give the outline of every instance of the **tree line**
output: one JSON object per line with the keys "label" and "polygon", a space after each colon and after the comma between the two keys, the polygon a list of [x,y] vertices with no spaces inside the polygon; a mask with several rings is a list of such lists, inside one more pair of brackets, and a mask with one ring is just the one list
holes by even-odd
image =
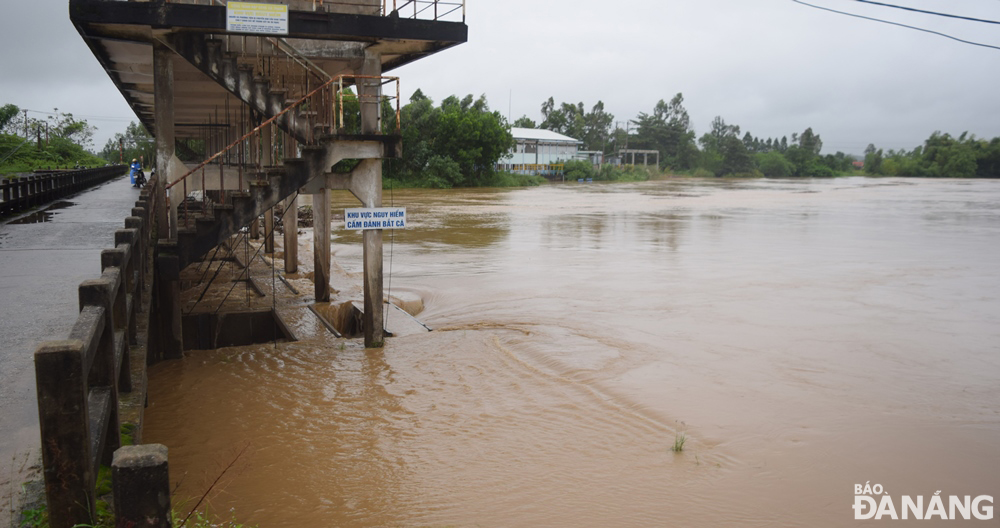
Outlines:
{"label": "tree line", "polygon": [[865,173],[871,175],[927,177],[983,178],[1000,178],[1000,137],[989,140],[981,140],[965,132],[957,138],[936,131],[921,145],[910,151],[904,149],[885,152],[870,144],[865,151]]}
{"label": "tree line", "polygon": [[633,119],[617,124],[601,100],[587,111],[584,103],[556,103],[551,97],[541,105],[542,123],[536,123],[525,115],[517,119],[513,126],[547,129],[581,140],[585,150],[600,151],[607,155],[614,155],[621,149],[657,150],[660,155],[660,170],[707,176],[821,177],[847,173],[852,170],[854,158],[844,153],[822,155],[822,139],[811,128],[779,138],[756,137],[749,132],[742,134],[740,126],[727,123],[721,116],[714,119],[708,132],[697,137],[684,104],[683,94],[678,93],[671,100],[659,100],[649,113],[641,112]]}
{"label": "tree line", "polygon": [[[856,173],[855,163],[863,158],[840,152],[824,155],[822,138],[811,128],[779,138],[756,137],[749,132],[741,135],[741,127],[727,123],[721,116],[713,120],[707,133],[697,137],[684,104],[683,94],[678,93],[669,101],[659,100],[649,113],[641,112],[633,119],[617,123],[600,100],[588,112],[584,103],[556,103],[552,97],[541,104],[542,122],[537,123],[525,115],[513,122],[516,127],[547,129],[581,140],[585,149],[613,155],[623,148],[659,151],[661,170],[709,176],[826,177]],[[972,178],[977,177],[1000,178],[1000,138],[982,140],[965,133],[957,138],[936,131],[923,145],[912,150],[884,151],[870,144],[864,155],[864,173],[871,175]]]}
{"label": "tree line", "polygon": [[56,108],[43,119],[30,117],[20,108],[12,104],[0,105],[0,174],[30,172],[36,169],[53,168],[70,168],[78,166],[103,166],[105,162],[86,149],[91,145],[96,128],[88,124],[86,120],[78,119],[71,114],[61,112]]}
{"label": "tree line", "polygon": [[[589,108],[583,103],[558,103],[551,97],[540,105],[542,120],[539,124],[524,115],[513,123],[515,127],[547,129],[582,141],[584,150],[603,152],[607,158],[624,149],[656,150],[661,155],[658,170],[702,176],[826,177],[856,173],[856,157],[842,152],[824,154],[822,137],[811,128],[783,137],[758,137],[716,116],[705,133],[697,137],[684,103],[683,94],[679,93],[669,100],[659,100],[648,113],[642,111],[633,119],[617,122],[601,100]],[[418,89],[400,111],[404,159],[385,161],[384,174],[389,182],[406,186],[449,187],[524,185],[540,183],[540,178],[496,172],[495,166],[515,145],[508,121],[498,112],[491,110],[485,96],[449,96],[437,104]],[[152,159],[154,144],[143,126],[135,122],[109,140],[99,154],[102,161],[86,150],[92,141],[95,128],[67,113],[52,112],[46,119],[21,119],[22,110],[10,104],[0,107],[0,172],[22,172],[50,166],[96,165],[105,161],[111,163],[137,158]],[[936,131],[924,144],[912,150],[882,150],[870,144],[864,154],[864,174],[927,177],[1000,178],[1000,138],[982,140],[965,133],[956,138]],[[597,179],[632,179],[639,176],[608,167],[589,168],[575,162],[566,168]],[[395,114],[386,103],[383,122],[387,131],[395,126]],[[194,158],[204,155],[204,145],[184,145]]]}

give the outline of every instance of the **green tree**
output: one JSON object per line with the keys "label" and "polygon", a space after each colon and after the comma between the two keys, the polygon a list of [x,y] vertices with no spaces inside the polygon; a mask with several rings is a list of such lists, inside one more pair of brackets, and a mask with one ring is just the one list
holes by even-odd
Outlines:
{"label": "green tree", "polygon": [[722,151],[723,140],[728,137],[738,137],[740,131],[740,127],[735,125],[728,125],[721,116],[716,116],[713,121],[710,128],[710,132],[706,133],[699,141],[704,149],[711,150]]}
{"label": "green tree", "polygon": [[536,122],[526,116],[526,115],[519,118],[513,123],[513,127],[532,129],[538,128]]}
{"label": "green tree", "polygon": [[48,127],[50,136],[67,139],[87,149],[92,146],[92,141],[96,128],[88,124],[86,120],[76,120],[71,113],[59,113],[58,108],[54,108],[54,114],[49,116],[48,123]]}
{"label": "green tree", "polygon": [[495,163],[515,146],[505,118],[496,112],[491,112],[484,95],[477,99],[470,95],[460,99],[454,95],[444,99],[439,107],[435,107],[432,100],[418,90],[411,98],[410,103],[401,109],[401,131],[405,155],[402,160],[395,160],[388,165],[387,175],[404,181],[436,187],[471,186],[485,184],[493,176]]}
{"label": "green tree", "polygon": [[603,101],[598,101],[587,114],[583,115],[583,125],[582,136],[576,139],[583,140],[585,150],[600,151],[604,151],[609,143],[611,131],[611,126],[614,120],[614,116],[606,111]]}
{"label": "green tree", "polygon": [[14,131],[8,128],[13,124],[20,113],[20,109],[16,105],[10,104],[6,104],[0,108],[0,131],[4,131],[6,133],[11,133]]}
{"label": "green tree", "polygon": [[865,165],[864,170],[866,174],[873,175],[878,175],[882,174],[883,152],[881,149],[876,149],[875,144],[869,144],[865,151]]}
{"label": "green tree", "polygon": [[142,159],[144,163],[151,163],[155,154],[155,144],[152,137],[140,123],[133,121],[127,127],[124,133],[117,133],[110,139],[106,143],[99,155],[110,163],[118,163],[123,160],[126,164],[132,159]]}
{"label": "green tree", "polygon": [[1000,178],[1000,138],[994,138],[988,142],[983,141],[976,144],[977,160],[977,171],[976,176],[982,178]]}
{"label": "green tree", "polygon": [[641,149],[659,150],[661,159],[661,167],[673,167],[683,169],[693,168],[698,162],[699,154],[694,140],[696,136],[690,126],[690,118],[683,104],[683,94],[678,93],[668,102],[661,100],[656,104],[651,114],[641,113],[633,121],[637,126],[635,137],[629,147]]}
{"label": "green tree", "polygon": [[551,97],[543,103],[541,107],[543,118],[540,128],[566,135],[571,137],[578,138],[578,134],[574,133],[582,131],[582,123],[584,112],[582,102],[578,106],[567,103],[563,103],[557,108],[553,97]]}
{"label": "green tree", "polygon": [[702,167],[718,176],[737,174],[746,174],[754,172],[754,160],[747,146],[748,141],[752,146],[752,137],[749,133],[750,140],[740,139],[740,126],[727,124],[721,116],[717,116],[713,121],[709,132],[703,135],[699,141],[703,147]]}
{"label": "green tree", "polygon": [[735,135],[730,135],[723,139],[721,145],[721,150],[723,161],[722,169],[724,175],[749,174],[754,171],[754,161],[749,151],[743,141]]}
{"label": "green tree", "polygon": [[496,162],[514,147],[514,141],[505,119],[497,112],[490,112],[484,96],[470,105],[452,105],[447,98],[442,104],[440,116],[437,121],[433,149],[436,154],[447,157],[458,163],[464,178],[458,185],[471,186],[482,184],[493,173]]}
{"label": "green tree", "polygon": [[816,135],[811,128],[807,128],[798,138],[799,146],[806,151],[810,153],[814,156],[818,156],[822,149],[822,141],[819,135]]}
{"label": "green tree", "polygon": [[758,170],[767,177],[772,178],[786,178],[792,176],[795,168],[793,164],[786,159],[780,152],[773,151],[758,153],[755,157]]}
{"label": "green tree", "polygon": [[946,134],[935,132],[925,143],[922,159],[930,176],[937,177],[968,178],[975,177],[978,168],[975,152],[964,134],[957,140]]}

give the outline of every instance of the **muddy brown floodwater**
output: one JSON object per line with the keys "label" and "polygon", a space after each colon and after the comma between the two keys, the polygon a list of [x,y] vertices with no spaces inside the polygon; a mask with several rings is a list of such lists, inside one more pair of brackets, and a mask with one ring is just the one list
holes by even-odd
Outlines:
{"label": "muddy brown floodwater", "polygon": [[[420,296],[426,308],[417,316],[435,331],[389,339],[384,350],[364,350],[358,341],[313,340],[190,353],[186,359],[153,367],[146,441],[166,443],[179,499],[198,495],[242,446],[250,447],[211,498],[211,510],[265,527],[387,526],[853,526],[854,484],[879,483],[891,496],[997,495],[1000,476],[1000,182],[848,178],[810,181],[735,181],[672,180],[632,184],[555,185],[523,190],[394,191],[391,200],[408,208],[410,228],[386,237],[386,277],[393,292]],[[360,238],[338,229],[334,239],[335,288],[360,285]],[[682,452],[670,450],[679,434],[687,438]],[[354,203],[338,195],[335,210]]]}

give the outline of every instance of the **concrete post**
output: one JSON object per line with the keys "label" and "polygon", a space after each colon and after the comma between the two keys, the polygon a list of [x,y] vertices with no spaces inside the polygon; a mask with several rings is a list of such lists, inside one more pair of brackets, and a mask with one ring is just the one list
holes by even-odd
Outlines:
{"label": "concrete post", "polygon": [[254,240],[258,240],[260,237],[260,224],[259,219],[254,219],[250,225],[250,237]]}
{"label": "concrete post", "polygon": [[[364,299],[364,340],[366,348],[378,348],[384,345],[383,283],[383,247],[381,230],[364,230],[363,235]],[[361,124],[362,134],[380,134],[380,84],[377,80],[363,79],[358,83],[359,98],[361,102]],[[363,181],[361,185],[369,191],[363,200],[365,208],[382,207],[382,167],[381,160],[376,159],[363,162],[364,167],[358,175]],[[381,76],[381,59],[380,54],[366,51],[362,72],[364,76]]]}
{"label": "concrete post", "polygon": [[324,188],[319,192],[312,194],[314,227],[314,274],[315,296],[316,302],[329,302],[331,297],[330,278],[331,256],[331,197],[329,189]]}
{"label": "concrete post", "polygon": [[87,384],[84,375],[84,342],[77,340],[42,343],[34,355],[40,431],[43,441],[41,447],[43,462],[49,525],[54,528],[69,528],[75,525],[91,522],[90,512],[96,511],[93,489],[96,477],[92,463],[90,423],[87,411]]}
{"label": "concrete post", "polygon": [[166,446],[159,444],[146,444],[134,446],[126,446],[115,451],[112,466],[113,494],[116,513],[116,526],[127,526],[170,527],[171,518],[170,487],[168,468],[168,451]]}
{"label": "concrete post", "polygon": [[[109,431],[119,431],[118,408],[120,379],[114,375],[121,365],[116,365],[118,349],[115,335],[117,331],[124,330],[124,320],[126,316],[124,292],[122,288],[122,275],[120,270],[107,274],[102,274],[102,278],[83,281],[78,288],[79,305],[81,312],[88,307],[99,307],[104,313],[102,329],[91,362],[87,383],[88,387],[102,387],[106,389],[109,402],[108,407],[111,411],[106,421],[106,430],[97,432],[104,435],[104,441],[97,445],[101,452],[94,453],[104,465],[110,463],[113,450],[119,447],[120,438],[118,434],[108,434]],[[115,289],[119,294],[116,299]],[[127,346],[123,341],[120,346]],[[123,355],[127,355],[127,348]]]}
{"label": "concrete post", "polygon": [[[273,255],[274,251],[274,243],[275,239],[274,234],[274,209],[270,208],[264,214],[264,252]],[[273,165],[271,133],[270,126],[262,128],[261,147],[261,164],[265,169]]]}
{"label": "concrete post", "polygon": [[283,241],[284,249],[285,273],[297,273],[298,256],[297,253],[298,246],[297,242],[298,236],[297,230],[298,210],[298,195],[293,195],[285,200],[284,205],[283,225],[284,237]]}
{"label": "concrete post", "polygon": [[[156,166],[158,178],[156,193],[160,204],[166,204],[166,191],[165,186],[170,175],[169,165],[175,153],[174,112],[174,87],[172,51],[158,40],[154,40],[154,80],[154,115],[155,119],[154,132],[156,139]],[[177,207],[184,197],[176,196],[171,200],[170,209],[169,238],[177,239]],[[167,223],[167,212],[165,207],[160,207],[157,220],[161,230]],[[172,194],[179,195],[179,191]]]}

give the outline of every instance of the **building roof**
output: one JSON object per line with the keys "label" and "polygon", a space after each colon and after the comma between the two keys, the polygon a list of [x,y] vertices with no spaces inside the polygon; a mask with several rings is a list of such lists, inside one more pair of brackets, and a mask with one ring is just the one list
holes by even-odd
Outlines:
{"label": "building roof", "polygon": [[515,140],[532,140],[556,142],[582,143],[582,141],[551,131],[542,129],[535,129],[512,127],[511,132]]}

